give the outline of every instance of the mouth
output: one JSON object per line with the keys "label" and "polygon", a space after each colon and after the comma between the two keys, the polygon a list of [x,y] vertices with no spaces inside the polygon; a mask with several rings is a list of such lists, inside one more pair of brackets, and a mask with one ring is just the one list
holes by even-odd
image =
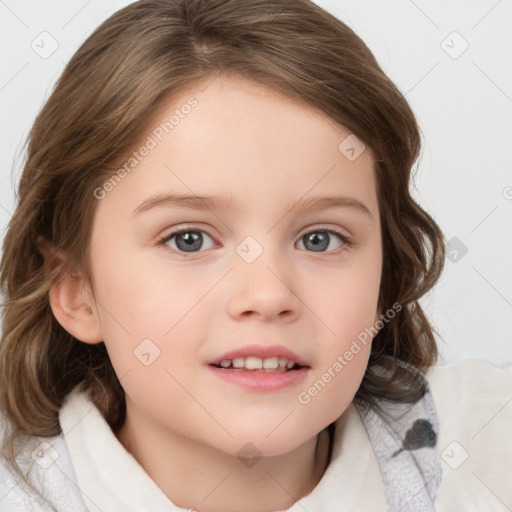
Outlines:
{"label": "mouth", "polygon": [[299,386],[307,377],[309,373],[310,367],[296,363],[283,357],[272,357],[264,359],[253,357],[244,357],[246,358],[223,359],[218,363],[210,363],[208,366],[214,375],[231,385],[235,385],[251,392],[265,393],[283,390]]}
{"label": "mouth", "polygon": [[249,344],[230,351],[207,361],[207,365],[223,370],[229,370],[237,372],[283,373],[291,371],[296,371],[305,368],[309,368],[309,364],[305,359],[284,345],[273,345]]}

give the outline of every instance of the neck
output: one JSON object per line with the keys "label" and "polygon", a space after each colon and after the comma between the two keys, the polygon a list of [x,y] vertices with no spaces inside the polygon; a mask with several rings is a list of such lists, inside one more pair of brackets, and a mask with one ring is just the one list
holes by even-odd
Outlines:
{"label": "neck", "polygon": [[134,415],[127,414],[126,421],[116,435],[125,448],[130,452],[172,503],[183,508],[190,507],[200,512],[266,512],[289,509],[293,504],[312,492],[324,474],[330,459],[330,437],[327,429],[289,453],[276,456],[267,456],[252,460],[243,460],[174,432],[149,429]]}

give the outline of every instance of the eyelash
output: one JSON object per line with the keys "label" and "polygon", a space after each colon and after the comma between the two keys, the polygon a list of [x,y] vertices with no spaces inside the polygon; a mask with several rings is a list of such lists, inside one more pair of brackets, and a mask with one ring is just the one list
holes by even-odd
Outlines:
{"label": "eyelash", "polygon": [[[335,256],[339,254],[344,250],[353,246],[354,244],[350,237],[336,230],[330,228],[326,228],[319,226],[308,231],[304,232],[299,236],[299,240],[303,238],[306,235],[317,232],[324,232],[338,236],[343,243],[341,247],[332,251],[318,252],[315,254],[319,254],[331,256]],[[183,251],[177,251],[165,245],[172,239],[172,238],[183,233],[190,232],[198,232],[205,233],[214,240],[216,239],[208,231],[191,226],[186,226],[164,236],[157,241],[157,245],[165,247],[174,253],[188,257],[192,257],[186,255],[191,255],[198,254],[204,251],[192,252],[188,253]],[[316,253],[313,251],[306,251],[314,254]]]}

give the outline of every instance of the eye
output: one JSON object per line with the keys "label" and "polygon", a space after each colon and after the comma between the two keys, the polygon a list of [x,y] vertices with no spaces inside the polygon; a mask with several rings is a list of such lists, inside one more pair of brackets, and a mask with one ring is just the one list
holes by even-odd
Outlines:
{"label": "eye", "polygon": [[[166,245],[178,252],[193,253],[197,252],[204,244],[204,234],[212,241],[212,237],[202,230],[189,228],[184,228],[166,235],[165,237],[158,241],[158,245]],[[172,243],[175,238],[174,244]]]}
{"label": "eye", "polygon": [[[326,229],[318,228],[302,235],[297,243],[302,243],[309,252],[325,252],[337,254],[346,247],[350,247],[352,243],[349,237],[342,233],[331,229]],[[207,249],[213,248],[214,244],[209,247],[204,248],[204,235],[213,242],[213,238],[209,234],[202,230],[190,227],[186,227],[172,232],[161,239],[156,244],[166,246],[178,253],[194,253],[201,252],[200,248]],[[332,244],[334,238],[338,238],[341,242],[337,248],[328,249]]]}
{"label": "eye", "polygon": [[[329,252],[337,255],[344,247],[352,245],[350,239],[345,235],[335,230],[318,228],[302,235],[298,242],[298,243],[302,242],[306,249],[311,249],[312,252]],[[342,242],[338,248],[338,250],[327,250],[331,244],[333,238],[332,235],[338,238]]]}

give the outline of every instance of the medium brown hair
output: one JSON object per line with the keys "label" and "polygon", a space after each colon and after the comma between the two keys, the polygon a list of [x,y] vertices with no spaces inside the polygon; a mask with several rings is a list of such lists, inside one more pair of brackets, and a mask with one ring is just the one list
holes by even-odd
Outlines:
{"label": "medium brown hair", "polygon": [[28,435],[51,436],[61,433],[57,415],[65,397],[80,382],[115,432],[125,420],[125,395],[102,343],[93,345],[80,342],[62,328],[53,315],[49,302],[49,289],[67,268],[46,266],[41,249],[43,241],[69,256],[68,268],[80,268],[92,283],[88,252],[93,217],[97,201],[93,192],[108,179],[139,139],[148,121],[164,100],[198,82],[220,74],[245,78],[273,89],[318,110],[355,135],[373,151],[382,229],[383,263],[378,307],[384,312],[396,303],[402,307],[373,339],[369,363],[356,398],[376,405],[381,398],[400,401],[417,400],[422,392],[399,365],[390,380],[373,371],[377,365],[387,365],[390,357],[402,360],[424,371],[438,360],[434,333],[418,301],[436,283],[444,263],[444,239],[435,221],[410,197],[410,174],[420,150],[420,130],[406,99],[384,73],[363,41],[341,21],[308,0],[142,0],[117,11],[86,40],[70,60],[30,131],[25,163],[17,194],[17,206],[4,239],[0,281],[4,297],[2,338],[0,344],[0,410],[13,427],[1,446],[4,456],[14,463],[14,440]]}

